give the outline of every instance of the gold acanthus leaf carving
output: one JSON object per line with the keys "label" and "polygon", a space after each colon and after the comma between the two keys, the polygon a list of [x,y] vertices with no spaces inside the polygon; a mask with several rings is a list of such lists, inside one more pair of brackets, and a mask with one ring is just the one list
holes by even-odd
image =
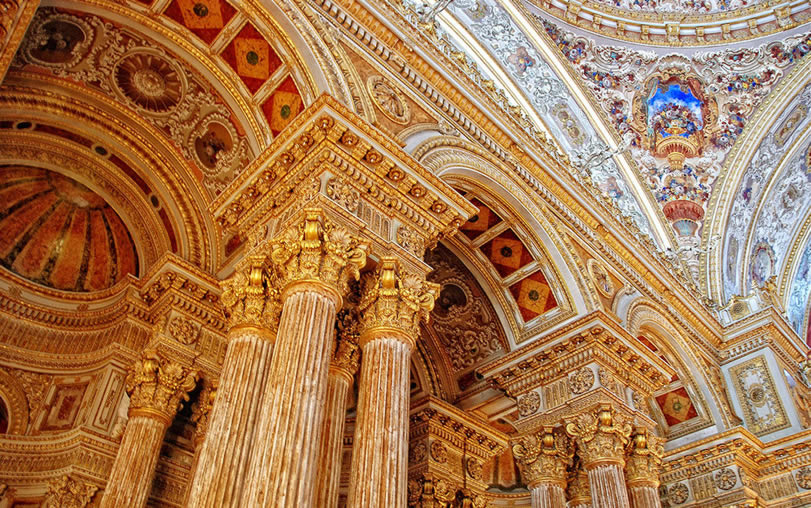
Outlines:
{"label": "gold acanthus leaf carving", "polygon": [[626,464],[626,479],[629,487],[640,486],[649,486],[657,489],[659,483],[659,472],[664,454],[664,439],[649,433],[646,428],[636,430],[632,438]]}
{"label": "gold acanthus leaf carving", "polygon": [[197,400],[192,406],[191,420],[195,425],[195,431],[194,436],[195,442],[202,442],[206,434],[210,415],[216,398],[218,383],[217,379],[204,384],[202,389],[199,394]]}
{"label": "gold acanthus leaf carving", "polygon": [[199,376],[197,371],[160,356],[156,350],[148,349],[143,352],[142,356],[129,371],[125,381],[127,391],[130,396],[130,415],[139,412],[158,413],[170,421],[183,402],[189,399],[188,394],[195,386]]}
{"label": "gold acanthus leaf carving", "polygon": [[224,313],[229,322],[229,327],[244,326],[252,326],[277,330],[281,312],[281,301],[280,292],[275,281],[275,272],[267,267],[266,257],[261,255],[249,256],[238,264],[233,274],[220,284],[223,291],[220,299]]}
{"label": "gold acanthus leaf carving", "polygon": [[297,281],[319,281],[334,287],[343,295],[349,291],[349,280],[358,280],[361,268],[365,267],[369,243],[350,233],[349,230],[326,219],[319,208],[306,209],[304,221],[287,229],[275,240],[271,242],[271,258],[274,264],[278,266],[283,288]]}
{"label": "gold acanthus leaf carving", "polygon": [[617,413],[609,406],[603,406],[595,411],[590,411],[579,415],[567,421],[566,432],[576,439],[579,454],[586,468],[594,467],[602,463],[622,464],[624,460],[624,451],[632,431],[632,427],[621,414]]}
{"label": "gold acanthus leaf carving", "polygon": [[406,271],[394,257],[382,257],[375,272],[364,277],[359,308],[362,318],[362,333],[377,328],[386,328],[399,330],[414,340],[418,335],[420,321],[429,321],[429,315],[439,294],[439,285],[425,280],[424,276]]}
{"label": "gold acanthus leaf carving", "polygon": [[84,508],[89,505],[92,498],[98,489],[96,486],[73,478],[67,475],[66,475],[51,481],[44,501],[42,505],[43,508]]}
{"label": "gold acanthus leaf carving", "polygon": [[194,344],[200,336],[200,325],[193,320],[184,318],[180,316],[176,316],[168,323],[167,330],[170,336],[171,336],[183,344],[188,345]]}
{"label": "gold acanthus leaf carving", "polygon": [[359,338],[359,324],[355,313],[350,312],[345,309],[339,313],[337,321],[336,346],[332,362],[332,366],[342,370],[352,376],[357,372],[359,366],[360,352],[358,344]]}
{"label": "gold acanthus leaf carving", "polygon": [[567,467],[571,466],[574,453],[573,445],[568,437],[562,432],[548,428],[537,434],[533,434],[522,437],[513,446],[513,455],[517,460],[522,477],[530,488],[541,483],[548,483],[557,484],[565,488],[567,481]]}

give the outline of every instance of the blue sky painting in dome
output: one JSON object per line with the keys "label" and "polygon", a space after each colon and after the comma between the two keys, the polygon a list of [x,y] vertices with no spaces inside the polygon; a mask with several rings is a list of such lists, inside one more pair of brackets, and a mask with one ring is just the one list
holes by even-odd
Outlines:
{"label": "blue sky painting in dome", "polygon": [[702,103],[693,93],[689,86],[678,84],[673,84],[661,86],[657,83],[652,89],[652,92],[647,101],[647,117],[649,128],[657,131],[664,137],[672,135],[679,135],[687,138],[693,133],[703,128]]}

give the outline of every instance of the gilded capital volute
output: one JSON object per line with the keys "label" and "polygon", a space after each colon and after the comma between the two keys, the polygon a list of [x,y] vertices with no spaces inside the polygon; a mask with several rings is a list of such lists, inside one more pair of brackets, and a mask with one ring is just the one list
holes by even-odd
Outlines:
{"label": "gilded capital volute", "polygon": [[233,274],[220,284],[223,290],[220,301],[231,328],[242,327],[277,330],[281,311],[280,298],[280,293],[275,280],[275,273],[268,268],[266,256],[261,255],[255,255],[247,257],[238,264]]}
{"label": "gilded capital volute", "polygon": [[336,307],[340,307],[342,297],[349,291],[349,280],[358,280],[361,270],[366,264],[369,242],[353,234],[346,228],[334,223],[325,217],[321,209],[306,209],[304,219],[299,223],[287,229],[270,243],[271,260],[279,272],[282,288],[288,289],[297,283],[305,283],[325,287],[338,301]]}
{"label": "gilded capital volute", "polygon": [[664,440],[657,436],[650,434],[646,428],[640,428],[635,431],[629,446],[629,452],[626,462],[626,479],[629,487],[646,486],[657,488],[659,484],[659,471],[664,453]]}
{"label": "gilded capital volute", "polygon": [[439,285],[425,280],[424,276],[404,270],[395,258],[385,257],[380,260],[375,272],[364,277],[359,308],[361,315],[361,344],[376,337],[380,333],[393,333],[414,342],[418,336],[420,320],[428,321],[430,312],[439,293]]}
{"label": "gilded capital volute", "polygon": [[155,350],[149,349],[143,352],[142,356],[131,368],[126,378],[126,388],[130,396],[130,414],[148,415],[161,419],[168,425],[174,417],[182,402],[188,400],[188,394],[195,386],[199,375],[197,371],[161,356]]}
{"label": "gilded capital volute", "polygon": [[604,405],[595,410],[589,411],[567,420],[566,431],[569,435],[575,438],[579,455],[582,459],[585,468],[590,469],[606,463],[624,465],[624,451],[632,431],[631,425],[627,423],[621,414],[615,412],[611,406]]}
{"label": "gilded capital volute", "polygon": [[562,489],[566,487],[567,467],[571,465],[574,452],[573,446],[569,438],[561,431],[555,431],[551,426],[538,433],[525,436],[518,440],[513,446],[513,454],[517,461],[523,477],[530,489],[542,483],[559,485]]}

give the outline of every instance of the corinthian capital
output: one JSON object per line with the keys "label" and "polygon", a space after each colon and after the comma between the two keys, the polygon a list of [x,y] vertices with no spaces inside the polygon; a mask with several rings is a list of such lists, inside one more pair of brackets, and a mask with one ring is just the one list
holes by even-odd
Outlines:
{"label": "corinthian capital", "polygon": [[130,414],[149,414],[163,419],[168,424],[174,416],[181,403],[188,400],[188,392],[194,388],[198,377],[198,372],[162,357],[154,350],[144,350],[142,357],[130,370],[126,378],[126,385],[127,391],[130,395]]}
{"label": "corinthian capital", "polygon": [[62,477],[52,480],[49,484],[48,491],[42,505],[45,508],[83,508],[89,505],[98,487],[64,474]]}
{"label": "corinthian capital", "polygon": [[411,340],[416,340],[420,320],[428,321],[430,312],[439,293],[439,285],[425,280],[423,276],[405,271],[395,258],[383,257],[375,272],[364,277],[361,299],[359,306],[362,317],[362,337],[377,329],[393,330],[405,335]]}
{"label": "corinthian capital", "polygon": [[626,468],[627,483],[629,487],[640,486],[649,486],[657,489],[659,483],[659,470],[664,454],[664,439],[650,434],[645,428],[636,431],[632,437],[629,454],[627,459]]}
{"label": "corinthian capital", "polygon": [[525,436],[512,446],[513,454],[517,460],[523,478],[530,488],[542,483],[558,484],[564,489],[566,485],[567,467],[571,465],[573,454],[573,447],[567,436],[562,432],[556,432],[549,426],[539,433]]}
{"label": "corinthian capital", "polygon": [[281,310],[280,295],[274,279],[274,273],[267,269],[267,264],[265,256],[249,256],[238,264],[233,274],[220,284],[223,290],[220,300],[225,314],[231,327],[248,326],[277,330]]}
{"label": "corinthian capital", "polygon": [[307,209],[302,222],[286,230],[276,239],[271,242],[271,260],[278,267],[282,281],[282,287],[286,287],[293,283],[306,281],[328,285],[340,296],[347,294],[349,281],[359,279],[360,270],[365,266],[369,243],[350,233],[348,229],[333,223],[324,217],[321,209]]}
{"label": "corinthian capital", "polygon": [[575,438],[579,454],[586,468],[590,469],[604,463],[624,464],[624,451],[632,431],[631,425],[625,422],[624,418],[609,406],[602,406],[596,410],[584,413],[567,421],[566,430],[568,434]]}

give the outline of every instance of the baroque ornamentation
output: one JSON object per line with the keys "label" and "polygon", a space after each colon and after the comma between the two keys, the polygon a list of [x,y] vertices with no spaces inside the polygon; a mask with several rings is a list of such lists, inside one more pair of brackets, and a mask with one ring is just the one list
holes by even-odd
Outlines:
{"label": "baroque ornamentation", "polygon": [[537,391],[532,391],[519,397],[517,403],[519,414],[522,418],[536,413],[540,407],[540,396]]}
{"label": "baroque ornamentation", "polygon": [[715,485],[721,490],[730,490],[736,485],[737,481],[737,476],[733,470],[729,468],[723,468],[723,469],[715,473],[714,477]]}
{"label": "baroque ornamentation", "polygon": [[626,460],[626,475],[628,486],[643,485],[655,488],[659,486],[659,470],[664,454],[664,439],[651,434],[645,428],[637,430],[632,438],[630,452]]}
{"label": "baroque ornamentation", "polygon": [[327,181],[326,190],[327,196],[344,208],[350,212],[354,213],[357,211],[360,201],[360,194],[357,190],[347,183],[336,177],[332,177]]}
{"label": "baroque ornamentation", "polygon": [[196,443],[202,443],[208,428],[209,419],[216,397],[218,384],[217,380],[206,382],[198,395],[198,399],[192,406],[192,411],[191,420],[195,425],[195,429],[194,438]]}
{"label": "baroque ornamentation", "polygon": [[512,448],[513,454],[517,460],[523,479],[530,488],[541,483],[550,483],[559,485],[563,488],[566,484],[567,468],[571,465],[574,452],[573,444],[564,432],[547,428],[542,432],[525,436],[518,441]]}
{"label": "baroque ornamentation", "polygon": [[615,289],[614,284],[605,267],[598,260],[589,260],[588,266],[588,270],[592,280],[598,292],[603,296],[608,298],[614,295]]}
{"label": "baroque ornamentation", "polygon": [[578,449],[585,466],[589,468],[605,462],[615,463],[624,461],[624,450],[629,441],[632,430],[631,426],[620,413],[616,413],[610,406],[603,406],[596,410],[586,412],[567,421],[566,432],[577,440]]}
{"label": "baroque ornamentation", "polygon": [[179,316],[177,316],[170,320],[167,329],[169,335],[185,345],[192,345],[198,340],[201,328],[199,324],[192,320]]}
{"label": "baroque ornamentation", "polygon": [[595,378],[593,370],[588,367],[583,367],[577,371],[568,378],[569,386],[572,393],[577,394],[581,394],[591,389],[594,384]]}
{"label": "baroque ornamentation", "polygon": [[360,350],[358,345],[359,335],[359,323],[356,315],[345,309],[340,312],[336,321],[337,331],[336,346],[332,361],[332,365],[353,376],[358,370],[360,358]]}
{"label": "baroque ornamentation", "polygon": [[432,442],[430,447],[431,451],[431,458],[435,461],[439,463],[446,463],[448,460],[448,452],[446,446],[442,442],[438,441]]}
{"label": "baroque ornamentation", "polygon": [[338,225],[326,218],[320,209],[307,209],[303,220],[298,224],[288,228],[275,239],[271,241],[271,260],[279,269],[282,288],[299,281],[318,281],[333,287],[343,295],[349,291],[349,280],[358,280],[361,268],[365,266],[369,244],[351,233],[344,227]]}
{"label": "baroque ornamentation", "polygon": [[668,497],[671,502],[675,504],[682,504],[687,501],[689,495],[689,491],[687,486],[683,483],[678,483],[671,486],[668,490]]}
{"label": "baroque ornamentation", "polygon": [[362,283],[361,300],[359,306],[363,333],[376,328],[388,328],[398,330],[415,339],[419,333],[419,323],[423,321],[427,322],[435,301],[439,293],[439,285],[426,281],[423,276],[404,270],[395,258],[382,257],[374,273],[364,277]]}
{"label": "baroque ornamentation", "polygon": [[127,392],[130,396],[130,414],[141,412],[149,414],[158,414],[165,418],[168,423],[172,419],[182,403],[189,399],[188,393],[195,387],[198,377],[198,372],[183,366],[176,362],[160,356],[155,350],[148,349],[143,352],[142,356],[129,371],[125,381]]}
{"label": "baroque ornamentation", "polygon": [[43,508],[84,508],[89,505],[91,500],[98,489],[97,486],[78,480],[71,476],[67,475],[63,475],[49,483],[48,491],[42,504]]}
{"label": "baroque ornamentation", "polygon": [[472,478],[478,480],[482,479],[483,468],[483,464],[477,459],[473,457],[468,457],[465,463],[465,468],[468,475]]}
{"label": "baroque ornamentation", "polygon": [[247,326],[277,330],[281,312],[281,295],[276,283],[276,272],[267,269],[267,262],[265,256],[248,256],[237,265],[233,274],[227,279],[221,283],[222,291],[220,299],[226,317],[230,327]]}
{"label": "baroque ornamentation", "polygon": [[789,427],[791,424],[777,393],[775,386],[764,357],[760,356],[735,366],[731,367],[729,371],[733,382],[738,400],[743,410],[743,415],[746,425],[755,435],[759,436]]}
{"label": "baroque ornamentation", "polygon": [[396,123],[404,125],[408,124],[411,118],[411,113],[409,104],[403,93],[387,79],[379,75],[369,76],[367,83],[367,89],[373,101],[388,118]]}
{"label": "baroque ornamentation", "polygon": [[425,239],[414,230],[404,225],[400,225],[397,230],[396,236],[398,244],[418,258],[422,258],[425,252]]}
{"label": "baroque ornamentation", "polygon": [[804,489],[811,490],[811,467],[805,467],[797,471],[796,477],[797,483],[800,487]]}

